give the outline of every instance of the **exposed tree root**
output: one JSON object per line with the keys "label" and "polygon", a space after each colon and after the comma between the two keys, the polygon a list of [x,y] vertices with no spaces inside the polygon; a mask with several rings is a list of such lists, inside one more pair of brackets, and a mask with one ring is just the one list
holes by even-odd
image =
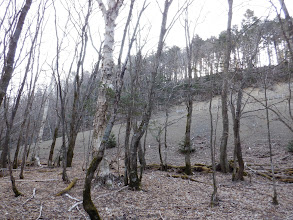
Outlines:
{"label": "exposed tree root", "polygon": [[72,188],[74,187],[78,179],[76,178],[74,178],[70,184],[63,190],[57,193],[56,196],[60,196],[66,193]]}

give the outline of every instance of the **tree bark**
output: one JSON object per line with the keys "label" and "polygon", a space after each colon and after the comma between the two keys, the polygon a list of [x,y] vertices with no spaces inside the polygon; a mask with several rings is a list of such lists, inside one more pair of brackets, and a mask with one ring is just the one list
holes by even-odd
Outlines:
{"label": "tree bark", "polygon": [[26,0],[26,2],[24,6],[21,11],[16,27],[16,28],[10,40],[8,51],[4,64],[2,71],[0,82],[0,106],[1,106],[3,99],[6,94],[7,89],[12,76],[14,65],[14,60],[18,42],[20,35],[22,31],[26,16],[29,10],[32,3],[32,0]]}
{"label": "tree bark", "polygon": [[[107,123],[107,117],[108,105],[110,102],[110,95],[113,91],[114,87],[112,82],[115,70],[113,56],[114,42],[115,21],[118,15],[119,10],[122,5],[123,1],[118,1],[112,0],[108,1],[108,8],[107,10],[102,0],[98,0],[99,6],[103,14],[105,25],[105,38],[104,40],[101,76],[100,84],[98,92],[97,109],[96,111],[93,126],[94,124],[93,139],[93,145],[94,151],[98,152],[100,147],[103,136]],[[101,167],[104,171],[109,169]],[[108,175],[104,172],[105,177]],[[111,184],[109,179],[108,184]],[[101,164],[106,164],[105,162]]]}
{"label": "tree bark", "polygon": [[289,40],[289,45],[288,45],[291,57],[292,63],[293,61],[293,25],[292,18],[290,16],[285,3],[284,0],[279,0],[280,3],[283,11],[285,15],[285,18],[287,26],[287,30],[289,37],[288,36]]}
{"label": "tree bark", "polygon": [[164,43],[164,38],[167,30],[166,27],[168,11],[171,4],[173,0],[165,0],[164,8],[161,27],[160,35],[155,59],[155,64],[151,76],[149,92],[146,109],[143,114],[142,119],[137,131],[133,134],[130,147],[130,161],[129,182],[129,186],[134,189],[139,189],[140,185],[140,178],[138,178],[137,167],[137,151],[139,143],[148,126],[152,111],[153,106],[154,86],[155,88],[156,77],[158,72],[160,60],[161,60],[163,47]]}
{"label": "tree bark", "polygon": [[232,12],[233,0],[228,0],[229,7],[227,31],[226,48],[224,66],[223,78],[223,82],[221,95],[222,111],[222,119],[223,127],[221,140],[220,149],[220,161],[221,171],[225,173],[230,171],[229,170],[229,166],[227,156],[227,147],[229,131],[229,125],[227,95],[228,97],[228,84],[229,66],[230,62],[231,46],[231,30],[232,16]]}
{"label": "tree bark", "polygon": [[58,122],[54,130],[54,135],[53,133],[52,141],[49,154],[48,162],[48,166],[51,167],[52,167],[53,164],[52,164],[54,152],[54,149],[56,144],[56,140],[58,136],[58,132],[60,123],[60,121],[58,118]]}
{"label": "tree bark", "polygon": [[[240,136],[240,126],[242,99],[243,95],[242,88],[240,88],[237,95],[237,99],[236,110],[233,103],[232,96],[231,99],[231,110],[233,118],[233,122],[234,142],[234,153],[237,158],[238,163],[239,167],[234,177],[234,173],[233,172],[232,180],[244,180],[244,163],[242,155],[241,143]],[[235,171],[236,169],[236,167],[234,166]],[[236,161],[233,163],[236,164]]]}

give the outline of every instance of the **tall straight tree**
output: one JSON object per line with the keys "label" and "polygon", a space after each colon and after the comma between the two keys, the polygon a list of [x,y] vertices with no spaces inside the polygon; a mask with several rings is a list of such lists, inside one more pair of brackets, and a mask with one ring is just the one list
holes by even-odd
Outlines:
{"label": "tall straight tree", "polygon": [[226,41],[226,49],[224,59],[224,63],[223,80],[221,96],[222,112],[222,119],[223,127],[221,140],[220,149],[220,161],[221,171],[224,172],[228,172],[229,170],[229,166],[227,156],[227,147],[229,131],[228,107],[228,86],[229,66],[230,62],[231,46],[231,32],[232,14],[233,0],[228,0],[229,9],[228,16],[227,34]]}
{"label": "tall straight tree", "polygon": [[27,14],[31,6],[32,2],[32,0],[26,0],[25,4],[21,10],[19,18],[14,32],[10,39],[9,45],[8,52],[4,61],[4,65],[2,71],[0,81],[0,106],[1,106],[3,99],[6,94],[7,89],[10,81],[12,77],[14,65],[14,60],[16,52],[18,41],[20,37]]}
{"label": "tall straight tree", "polygon": [[285,19],[287,28],[288,38],[288,43],[289,51],[291,55],[291,59],[293,62],[293,25],[292,18],[291,18],[287,8],[284,0],[279,0],[280,3],[283,11],[285,15]]}
{"label": "tall straight tree", "polygon": [[186,151],[185,160],[185,173],[188,175],[192,174],[191,165],[190,155],[191,153],[191,140],[190,136],[191,130],[192,117],[193,107],[192,86],[192,56],[193,44],[192,39],[190,39],[190,30],[188,18],[188,8],[186,8],[186,16],[184,28],[185,30],[186,47],[187,63],[187,77],[188,75],[187,84],[187,98],[186,102],[187,114],[186,128],[185,132],[184,147]]}
{"label": "tall straight tree", "polygon": [[[123,3],[123,0],[111,0],[107,1],[107,9],[102,0],[97,0],[98,2],[104,18],[105,28],[104,40],[102,61],[101,76],[98,92],[97,109],[95,115],[93,126],[94,126],[93,137],[93,147],[94,151],[98,152],[100,147],[107,123],[107,114],[108,106],[110,102],[110,94],[114,87],[112,83],[114,74],[114,60],[113,58],[114,40],[115,22],[118,15],[120,9]],[[105,172],[109,169],[103,166],[107,166],[107,162],[105,161],[101,163],[102,176],[107,176],[107,172]]]}

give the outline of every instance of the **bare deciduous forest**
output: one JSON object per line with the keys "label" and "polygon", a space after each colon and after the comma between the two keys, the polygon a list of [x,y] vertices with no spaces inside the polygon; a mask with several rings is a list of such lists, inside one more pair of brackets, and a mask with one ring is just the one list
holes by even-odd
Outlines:
{"label": "bare deciduous forest", "polygon": [[[220,219],[293,219],[293,135],[292,90],[293,56],[293,33],[292,4],[284,0],[269,0],[261,7],[266,8],[261,16],[257,16],[252,5],[244,1],[226,0],[220,1],[224,10],[225,26],[217,36],[202,37],[198,28],[212,15],[204,12],[209,3],[193,0],[128,0],[64,0],[14,1],[0,0],[0,121],[0,219]],[[169,39],[176,39],[180,33],[181,45],[170,45]],[[246,8],[244,14],[239,14],[240,8]],[[152,23],[152,16],[156,16],[156,24]],[[238,23],[233,22],[240,16],[242,20]]]}

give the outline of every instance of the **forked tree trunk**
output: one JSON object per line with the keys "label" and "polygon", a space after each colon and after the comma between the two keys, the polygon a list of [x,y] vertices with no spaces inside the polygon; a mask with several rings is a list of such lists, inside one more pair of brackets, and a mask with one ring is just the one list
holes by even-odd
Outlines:
{"label": "forked tree trunk", "polygon": [[137,164],[137,152],[140,141],[148,126],[152,111],[153,105],[154,88],[161,58],[164,42],[164,38],[167,30],[166,29],[167,17],[169,8],[173,0],[165,0],[165,2],[162,20],[160,35],[155,60],[155,65],[153,71],[152,69],[151,78],[146,110],[143,114],[142,120],[139,126],[137,131],[133,134],[130,147],[130,159],[129,182],[129,186],[134,189],[139,189],[140,183],[141,178],[138,177]]}
{"label": "forked tree trunk", "polygon": [[[234,158],[234,167],[233,169],[237,172],[233,172],[232,180],[244,180],[244,163],[242,155],[241,143],[240,136],[240,126],[242,97],[243,97],[242,88],[239,88],[239,90],[237,94],[237,99],[236,110],[231,95],[231,109],[233,120],[234,143],[234,154],[236,158]],[[236,159],[237,158],[238,164],[239,166],[237,171],[235,166],[236,164]]]}
{"label": "forked tree trunk", "polygon": [[[109,122],[108,122],[103,135],[103,139],[101,140],[101,144],[98,149],[98,151],[94,152],[94,156],[92,161],[87,171],[85,181],[83,193],[83,206],[85,210],[89,215],[91,219],[101,219],[98,212],[91,199],[91,182],[98,166],[101,162],[103,158],[105,149],[105,145],[109,138],[112,128],[113,128],[118,109],[118,105],[120,100],[123,84],[123,80],[126,69],[127,62],[130,55],[130,51],[132,47],[142,12],[146,9],[145,1],[143,7],[140,13],[130,42],[126,59],[124,64],[117,78],[117,87],[115,93],[115,100],[113,106],[113,108]],[[108,6],[114,6],[115,1],[108,1]],[[119,4],[122,4],[122,2],[117,2],[116,6],[119,8]],[[103,4],[101,0],[98,2]]]}
{"label": "forked tree trunk", "polygon": [[227,32],[226,47],[225,58],[224,63],[223,82],[221,95],[222,109],[222,119],[223,127],[221,140],[220,149],[220,161],[221,171],[225,173],[229,171],[229,167],[227,155],[227,149],[229,130],[228,108],[228,84],[229,66],[230,62],[231,46],[231,30],[232,16],[232,12],[233,0],[228,0],[229,7],[228,18]]}

